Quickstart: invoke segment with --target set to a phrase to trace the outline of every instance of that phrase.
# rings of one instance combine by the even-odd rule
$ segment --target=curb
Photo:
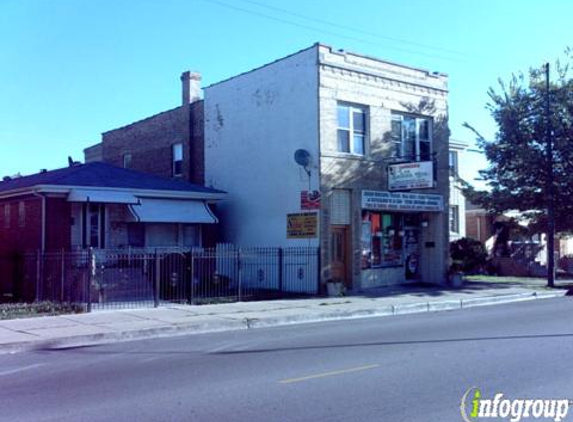
[[[437,312],[527,301],[562,297],[566,295],[566,290],[557,292],[537,292],[454,300],[448,300],[440,302],[422,302],[393,305],[387,305],[376,308],[353,310],[338,309],[333,311],[301,313],[296,315],[274,316],[263,318],[236,317],[216,317],[211,321],[180,324],[172,324],[151,328],[104,333],[88,334],[49,339],[13,342],[0,345],[0,354],[10,354],[38,350],[51,350],[90,346],[109,343],[197,334],[244,330],[310,323],[388,316],[415,314],[429,312]]]

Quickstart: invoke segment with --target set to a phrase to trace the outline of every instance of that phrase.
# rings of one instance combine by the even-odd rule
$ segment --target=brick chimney
[[[197,72],[186,71],[181,74],[182,90],[182,104],[186,105],[194,102],[200,100],[201,94],[201,74]]]

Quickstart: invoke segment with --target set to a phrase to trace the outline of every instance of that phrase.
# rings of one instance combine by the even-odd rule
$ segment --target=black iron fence
[[[239,248],[232,245],[222,244],[210,249],[199,248],[191,249],[174,248],[68,251],[44,253],[30,253],[6,256],[0,256],[0,285],[4,300],[23,301],[47,301],[85,304],[87,309],[101,309],[148,306],[158,306],[163,302],[198,304],[220,302],[271,299],[307,295],[316,295],[319,291],[319,257],[318,248],[305,247],[295,248]]]

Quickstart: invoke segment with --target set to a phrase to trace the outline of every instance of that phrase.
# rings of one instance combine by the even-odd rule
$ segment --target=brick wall
[[[204,180],[203,147],[203,101],[197,101],[191,104],[182,106],[158,114],[126,126],[103,133],[102,138],[102,153],[103,161],[122,167],[124,154],[131,153],[131,169],[149,173],[164,177],[172,177],[172,145],[178,143],[183,144],[183,177],[194,183],[203,184]]]
[[[204,101],[197,101],[197,102],[190,104],[191,126],[190,164],[190,169],[189,180],[194,183],[204,185],[205,181],[205,170],[204,147]]]
[[[103,144],[99,143],[84,149],[84,160],[86,163],[98,161],[102,161],[102,145]]]
[[[71,203],[64,198],[47,198],[46,205],[46,251],[58,251],[64,249],[69,250],[71,241]]]
[[[18,282],[21,278],[21,257],[18,255],[25,251],[35,251],[41,248],[41,231],[42,199],[29,195],[19,197],[0,200],[0,300],[18,300],[22,299],[33,300],[34,292],[28,283]],[[5,217],[5,205],[10,208],[10,217],[7,223]]]
[[[41,246],[41,224],[42,202],[40,198],[32,196],[19,197],[0,200],[0,254],[38,250]],[[5,208],[6,204],[10,209],[10,216],[9,223],[6,225],[5,214]],[[21,203],[23,203],[23,211],[21,211]]]
[[[480,241],[484,243],[493,235],[493,223],[495,219],[493,215],[485,213],[486,212],[473,210],[466,213],[465,219],[466,221],[466,236]]]

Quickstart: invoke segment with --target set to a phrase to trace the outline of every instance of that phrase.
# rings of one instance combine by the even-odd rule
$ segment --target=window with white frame
[[[425,117],[419,117],[394,113],[392,114],[391,137],[391,141],[393,145],[393,156],[413,161],[428,161],[432,159],[432,119]]]
[[[457,175],[458,173],[458,152],[456,151],[449,151],[449,166],[450,174]]]
[[[82,216],[83,225],[82,229],[83,233],[83,238],[82,242],[84,247],[103,248],[105,247],[105,228],[106,224],[105,219],[105,205],[96,203],[88,203],[83,205],[83,218]]]
[[[338,128],[337,133],[337,149],[339,152],[348,153],[356,155],[365,155],[365,144],[367,136],[366,130],[367,120],[367,108],[348,104],[339,103],[337,107]]]
[[[183,154],[183,143],[172,144],[172,176],[182,176]]]
[[[459,206],[457,205],[451,205],[449,208],[449,226],[450,232],[457,233],[459,233]]]

